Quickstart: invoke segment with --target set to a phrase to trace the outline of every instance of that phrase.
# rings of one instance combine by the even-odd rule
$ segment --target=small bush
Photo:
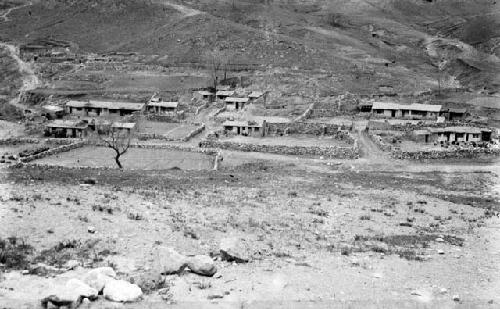
[[[30,263],[29,256],[34,252],[34,248],[32,246],[25,243],[24,240],[16,237],[10,237],[6,239],[0,239],[0,263],[5,265],[6,269],[27,269]]]
[[[340,251],[341,255],[343,255],[347,256],[351,254],[352,254],[353,250],[353,248],[349,246],[344,246],[342,247],[341,247]]]
[[[368,215],[363,215],[358,218],[361,220],[371,220],[371,217]]]

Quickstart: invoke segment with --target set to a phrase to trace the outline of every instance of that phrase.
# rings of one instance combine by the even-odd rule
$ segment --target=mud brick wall
[[[295,134],[302,134],[320,136],[332,136],[339,140],[345,141],[349,143],[354,143],[354,139],[344,130],[351,130],[353,126],[346,126],[334,124],[323,123],[295,122],[289,123],[267,123],[267,136],[279,136]]]
[[[77,148],[83,147],[86,143],[84,141],[80,141],[71,144],[59,146],[59,147],[52,148],[48,150],[29,157],[21,158],[20,161],[24,163],[43,158],[49,156],[57,154],[62,152],[66,152]]]
[[[436,159],[461,158],[476,158],[484,155],[491,156],[500,156],[500,149],[484,148],[460,148],[458,149],[449,150],[441,151],[421,151],[413,152],[397,151],[393,151],[391,154],[392,157],[397,159],[420,160]]]
[[[211,148],[226,149],[245,152],[261,152],[290,155],[313,156],[323,156],[327,158],[332,158],[353,159],[359,157],[359,148],[355,146],[351,147],[322,147],[314,146],[316,147],[297,146],[275,145],[261,145],[242,143],[238,143],[226,141],[206,140],[199,143],[201,148]]]

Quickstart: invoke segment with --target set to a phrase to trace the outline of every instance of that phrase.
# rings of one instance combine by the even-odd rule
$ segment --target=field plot
[[[158,122],[148,121],[141,124],[140,132],[145,133],[152,133],[160,135],[164,135],[168,138],[175,140],[181,139],[188,135],[192,131],[197,127],[191,124],[168,123],[162,122]]]
[[[164,91],[175,90],[175,91],[206,87],[207,83],[207,77],[195,76],[191,76],[187,75],[183,76],[154,75],[150,73],[140,73],[125,74],[119,73],[121,75],[109,76],[110,80],[104,84],[108,91],[118,91],[122,90],[131,91],[131,90],[138,91]]]
[[[211,168],[213,160],[211,156],[199,153],[160,149],[147,149],[131,148],[121,159],[123,165],[125,169],[134,169],[157,170],[168,169],[176,167],[186,170],[206,170]],[[115,167],[114,158],[114,151],[110,149],[102,147],[85,147],[35,161],[35,163],[40,163],[53,165],[66,166]]]

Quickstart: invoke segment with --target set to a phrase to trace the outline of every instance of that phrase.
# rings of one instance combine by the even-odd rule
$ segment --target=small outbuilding
[[[440,114],[442,107],[441,105],[421,104],[414,103],[412,104],[402,104],[386,102],[374,102],[372,106],[372,114],[375,116],[379,116],[388,118],[419,119],[436,119]]]
[[[224,131],[227,133],[230,133],[238,135],[248,136],[263,137],[265,134],[265,121],[255,121],[251,120],[247,121],[235,120],[237,121],[225,121],[223,124]]]
[[[229,97],[225,99],[226,109],[229,110],[239,110],[243,109],[248,102],[249,102],[249,98],[248,98]]]
[[[116,131],[124,131],[130,134],[131,132],[135,130],[136,126],[136,123],[130,123],[114,122],[111,126],[111,130]]]
[[[88,125],[86,122],[79,120],[54,120],[46,125],[45,131],[45,135],[50,137],[63,138],[82,138],[87,135]]]
[[[467,114],[467,109],[463,108],[449,108],[451,109],[444,110],[442,111],[442,115],[449,121],[463,120],[466,118]]]
[[[204,90],[196,92],[204,99],[207,100],[211,100],[215,97],[215,93],[208,91]]]
[[[418,142],[428,143],[432,142],[445,143],[451,143],[472,142],[476,143],[483,142],[487,142],[491,141],[492,137],[492,130],[487,128],[471,127],[465,126],[460,127],[431,128],[427,128],[422,130],[416,130],[412,132]]]
[[[148,103],[147,107],[147,111],[150,113],[159,114],[169,114],[176,113],[178,108],[178,102],[166,102],[161,101],[157,102],[152,102]]]
[[[90,100],[88,101],[70,101],[66,103],[66,111],[70,114],[74,115],[87,116],[123,116],[130,115],[136,112],[143,112],[145,105],[144,103],[114,102],[116,101],[98,101]]]
[[[219,99],[223,100],[234,95],[235,91],[227,90],[220,90],[222,91],[217,91],[216,94],[217,99]]]
[[[48,119],[60,119],[64,116],[65,112],[64,113],[64,108],[56,105],[45,105],[43,106],[42,107],[42,115],[46,117]]]
[[[260,91],[252,91],[248,96],[249,100],[254,101],[252,100],[256,100],[258,99],[264,95],[264,92]]]

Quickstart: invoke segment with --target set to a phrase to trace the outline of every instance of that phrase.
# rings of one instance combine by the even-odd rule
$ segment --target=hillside
[[[481,0],[456,3],[450,0],[436,1],[418,1],[414,0],[394,1],[383,0],[317,1],[222,1],[202,0],[198,1],[132,0],[99,0],[85,1],[54,0],[38,2],[11,12],[8,20],[0,28],[0,39],[22,42],[49,37],[69,41],[77,45],[81,51],[102,53],[116,51],[136,52],[147,55],[157,55],[154,61],[163,65],[203,62],[203,52],[216,46],[232,52],[232,61],[247,67],[297,69],[330,72],[332,81],[322,86],[326,89],[345,90],[357,93],[374,93],[380,85],[391,85],[396,91],[407,92],[438,88],[438,79],[442,87],[465,87],[495,93],[500,88],[498,49],[499,28],[497,23],[500,6],[492,1]]]

